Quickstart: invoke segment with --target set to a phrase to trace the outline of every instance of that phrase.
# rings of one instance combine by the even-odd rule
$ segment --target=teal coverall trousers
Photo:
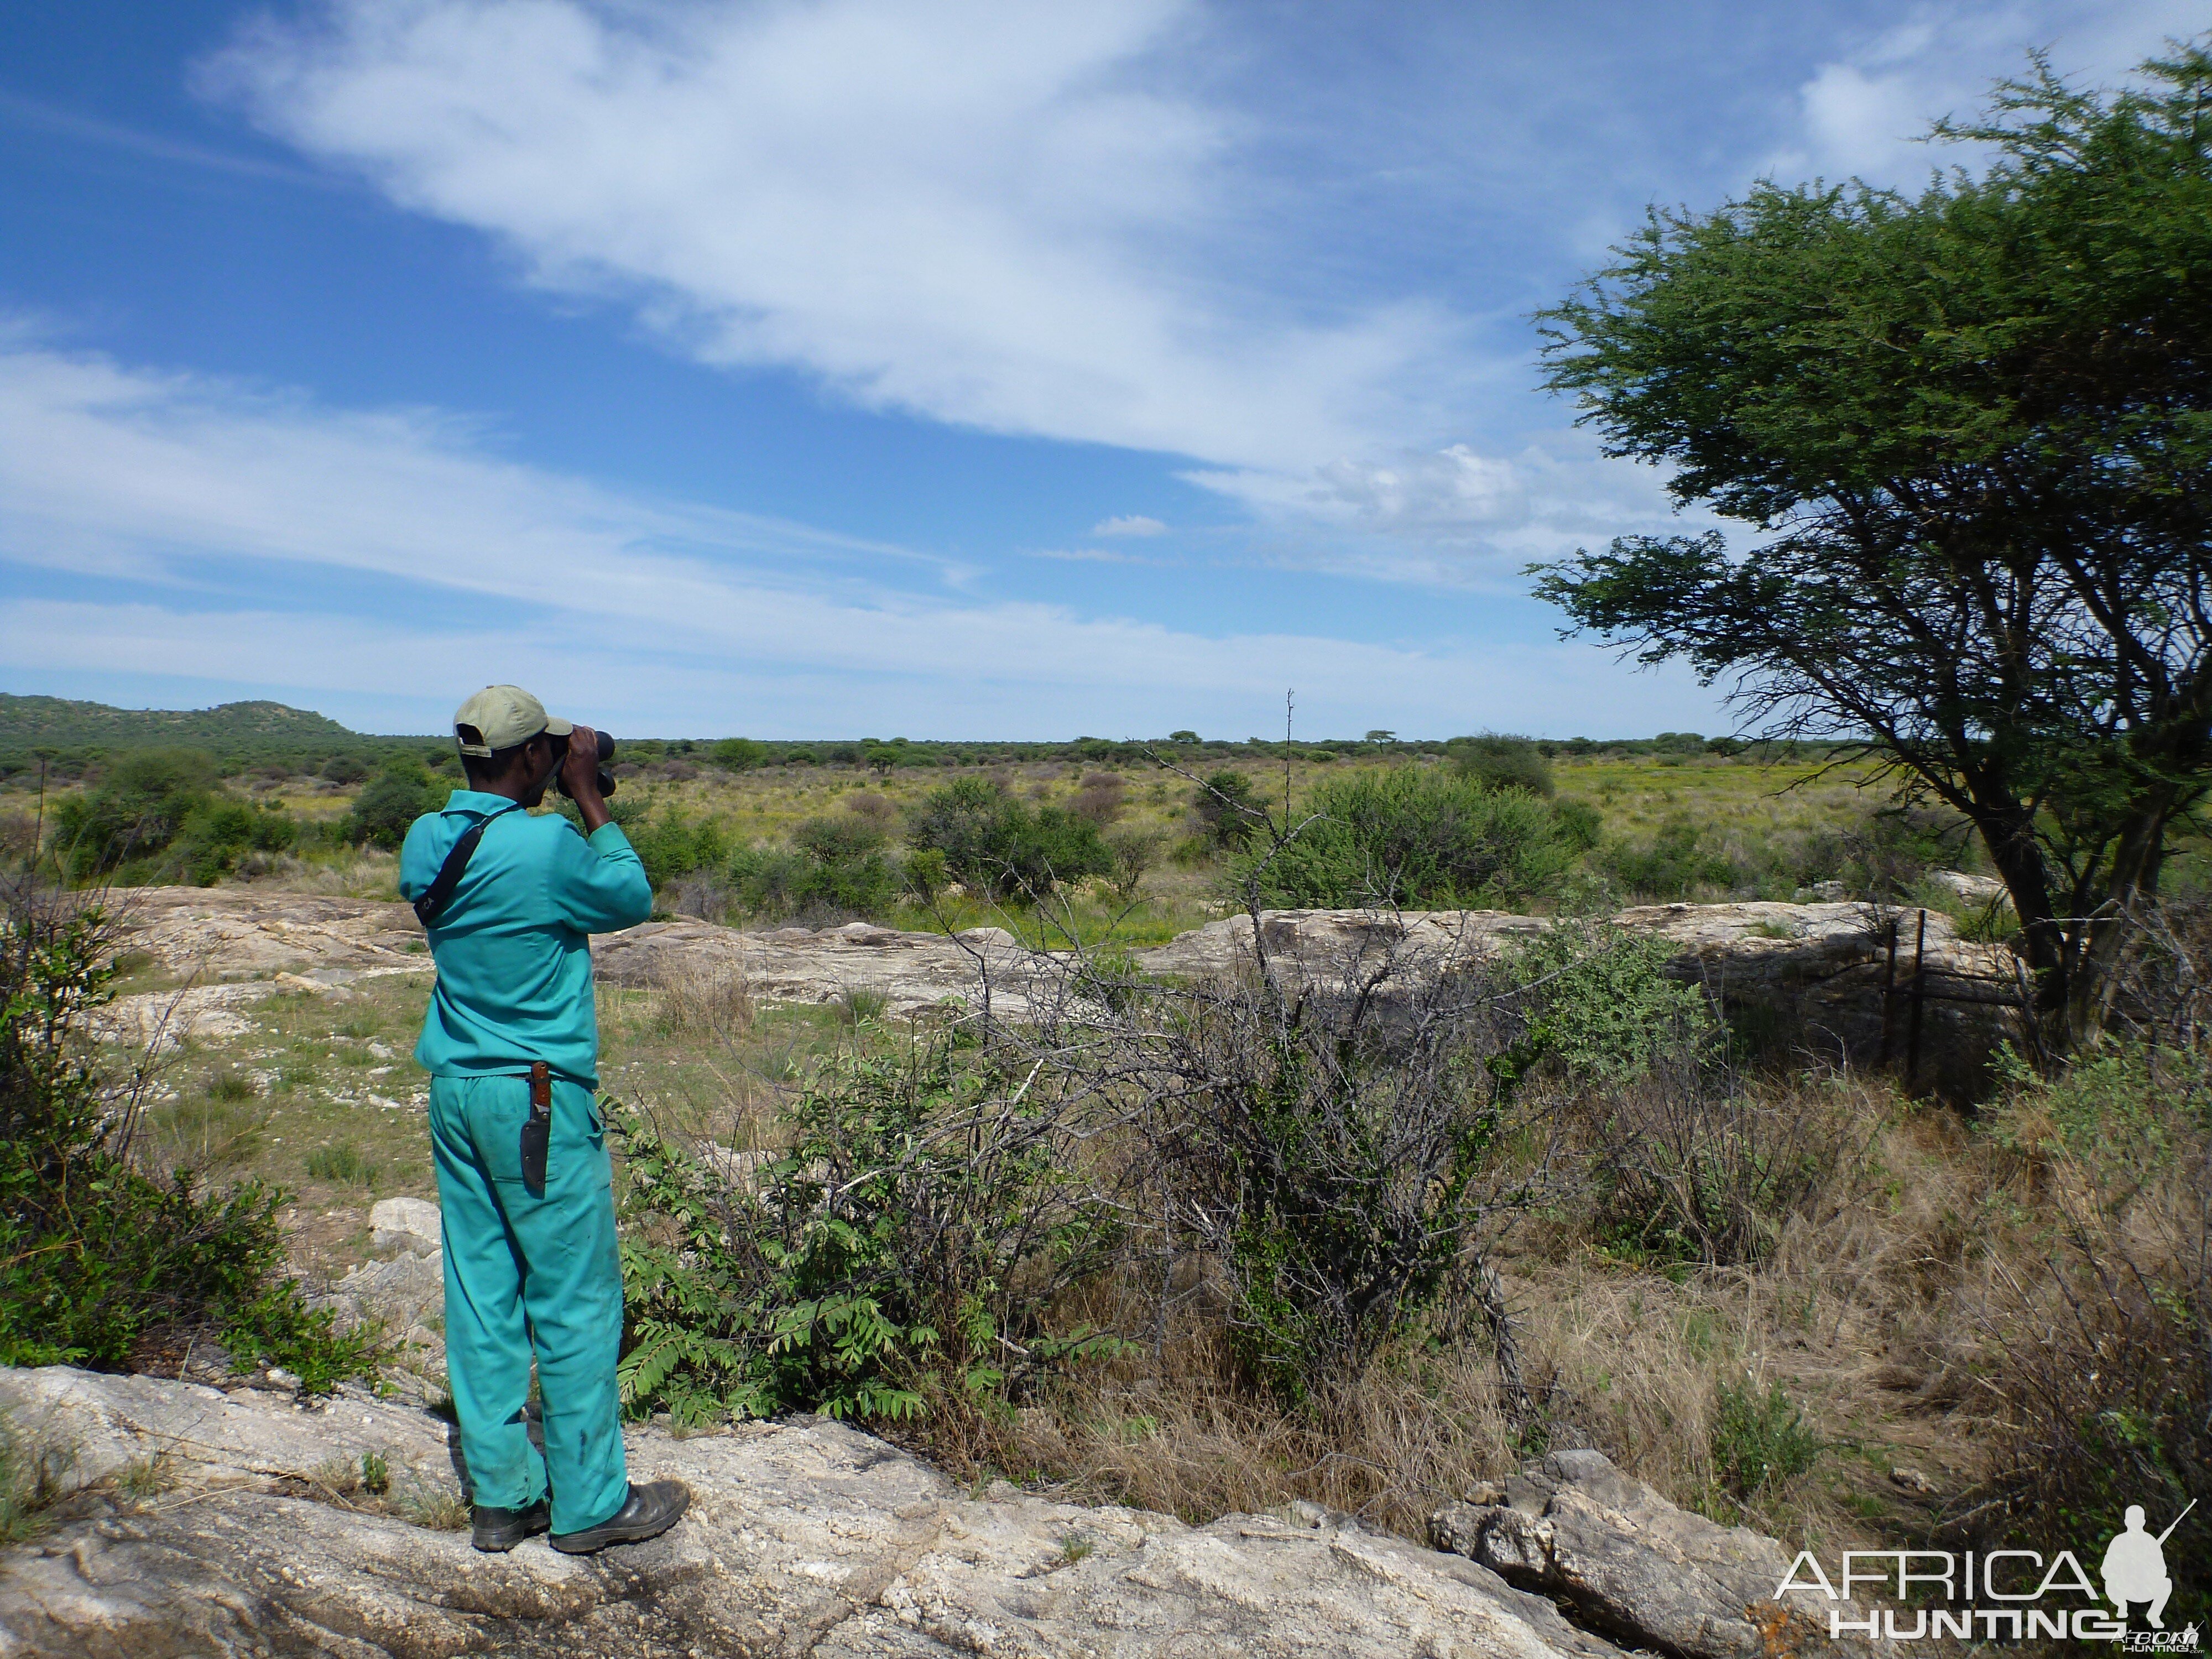
[[[609,1155],[591,1090],[556,1078],[544,1195],[532,1197],[520,1177],[520,1131],[529,1109],[526,1076],[434,1077],[428,1117],[443,1218],[447,1364],[474,1504],[524,1509],[550,1491],[552,1532],[583,1531],[611,1517],[625,1503],[629,1491],[616,1386],[623,1312]],[[534,1352],[539,1376],[545,1453],[542,1460],[527,1436],[525,1414]]]

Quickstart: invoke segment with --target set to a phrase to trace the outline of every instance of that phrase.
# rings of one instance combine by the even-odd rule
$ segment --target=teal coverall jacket
[[[619,828],[607,824],[586,840],[562,817],[510,811],[490,824],[428,939],[439,973],[416,1058],[431,1075],[429,1124],[444,1221],[447,1359],[474,1504],[524,1509],[550,1492],[554,1532],[582,1531],[611,1516],[629,1496],[616,1385],[623,1301],[608,1154],[597,1109],[598,1040],[587,936],[635,925],[651,914],[652,890],[641,864]],[[462,789],[411,826],[401,854],[399,889],[411,901],[430,886],[453,844],[470,824],[511,805],[507,798]],[[520,1145],[532,1062],[543,1059],[555,1075],[546,1182],[538,1196],[522,1184]],[[525,1414],[534,1353],[542,1400],[544,1453],[532,1444]]]

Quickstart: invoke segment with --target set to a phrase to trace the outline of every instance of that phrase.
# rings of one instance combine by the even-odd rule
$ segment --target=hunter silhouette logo
[[[2148,1602],[2148,1621],[2154,1629],[2163,1629],[2162,1614],[2173,1588],[2164,1563],[2163,1544],[2196,1504],[2194,1498],[2163,1532],[2153,1538],[2145,1529],[2145,1510],[2140,1505],[2129,1505],[2124,1515],[2124,1529],[2109,1541],[2100,1569],[2107,1600],[2112,1603],[2118,1618],[2125,1622],[2130,1602]]]

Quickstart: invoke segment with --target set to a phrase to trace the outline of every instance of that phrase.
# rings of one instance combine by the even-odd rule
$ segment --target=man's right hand
[[[598,783],[599,749],[597,732],[588,726],[576,724],[569,735],[568,752],[562,763],[562,772],[565,791],[575,803],[582,817],[586,834],[592,833],[612,819]]]

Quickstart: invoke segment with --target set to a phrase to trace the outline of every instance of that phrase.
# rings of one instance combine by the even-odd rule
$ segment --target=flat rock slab
[[[427,968],[423,930],[404,902],[282,892],[248,885],[214,888],[145,887],[120,890],[114,902],[133,931],[133,944],[173,972],[193,972],[211,979],[336,969],[356,971],[376,967]]]
[[[988,979],[994,1012],[1017,1018],[1027,1012],[1030,980],[1049,968],[1002,929],[977,929],[956,937],[892,929],[857,922],[816,932],[797,927],[746,933],[694,920],[649,923],[592,940],[594,975],[602,983],[639,988],[654,988],[687,976],[722,972],[740,978],[752,996],[775,1002],[827,1004],[855,992],[872,992],[884,1000],[885,1012],[900,1018],[922,1014],[954,1001],[963,1009],[981,1008]]]
[[[629,1432],[633,1477],[683,1479],[696,1494],[691,1513],[660,1540],[576,1559],[532,1540],[506,1556],[478,1555],[466,1538],[250,1484],[352,1442],[347,1412],[400,1450],[442,1451],[444,1425],[422,1414],[343,1401],[319,1413],[296,1413],[279,1399],[235,1401],[188,1385],[63,1371],[0,1372],[0,1401],[62,1403],[88,1437],[88,1469],[176,1431],[190,1487],[74,1524],[0,1557],[0,1655],[141,1659],[241,1655],[442,1659],[460,1653],[627,1659],[651,1655],[1007,1656],[1296,1656],[1450,1659],[1607,1659],[1611,1650],[1571,1629],[1548,1603],[1511,1589],[1489,1570],[1316,1510],[1296,1517],[1232,1516],[1196,1528],[1160,1514],[1057,1504],[1002,1485],[970,1497],[928,1467],[860,1431],[821,1419],[743,1426],[683,1440],[649,1428]],[[319,1451],[301,1431],[311,1422],[326,1428]]]
[[[356,1466],[365,1454],[383,1456],[394,1477],[456,1492],[446,1424],[422,1411],[378,1401],[354,1391],[317,1406],[297,1406],[290,1395],[242,1388],[232,1391],[142,1376],[116,1376],[57,1366],[27,1370],[0,1368],[0,1407],[11,1432],[27,1444],[65,1450],[69,1485],[91,1487],[136,1465],[162,1459],[170,1474],[198,1488],[313,1478],[332,1463]]]
[[[1517,1587],[1550,1597],[1571,1612],[1576,1622],[1632,1647],[1656,1650],[1680,1659],[1753,1659],[1782,1648],[1828,1644],[1826,1616],[1833,1606],[1854,1620],[1868,1616],[1851,1603],[1831,1603],[1809,1593],[1778,1602],[1777,1590],[1789,1575],[1790,1554],[1776,1540],[1743,1528],[1728,1528],[1674,1505],[1593,1450],[1557,1452],[1484,1497],[1492,1501],[1448,1504],[1431,1519],[1431,1542],[1488,1566]],[[1863,1656],[1866,1647],[1838,1643]],[[1801,1641],[1780,1640],[1787,1631]]]

